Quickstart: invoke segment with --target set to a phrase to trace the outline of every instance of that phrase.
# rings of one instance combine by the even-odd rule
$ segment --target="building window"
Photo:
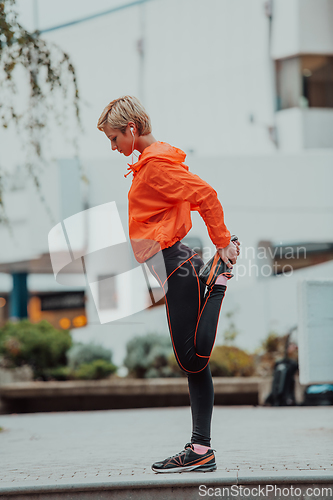
[[[277,93],[277,109],[280,110],[297,107],[333,108],[333,56],[319,55],[303,55],[303,56],[287,58],[276,61]]]
[[[28,317],[32,323],[37,323],[42,320],[46,320],[56,328],[70,329],[84,327],[87,323],[87,318],[85,306],[86,299],[84,290],[80,291],[60,292],[31,292],[28,304]]]
[[[302,66],[302,84],[303,96],[307,101],[309,107],[333,108],[333,56],[304,56],[301,58]]]

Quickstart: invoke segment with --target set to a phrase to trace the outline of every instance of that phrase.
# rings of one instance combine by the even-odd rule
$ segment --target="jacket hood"
[[[139,157],[138,161],[132,165],[128,164],[129,168],[128,167],[129,172],[125,176],[125,177],[131,173],[135,176],[138,172],[148,161],[152,159],[157,160],[162,160],[168,162],[180,164],[184,168],[188,170],[187,166],[183,164],[186,157],[186,155],[183,151],[164,142],[156,142],[144,149],[143,153]]]

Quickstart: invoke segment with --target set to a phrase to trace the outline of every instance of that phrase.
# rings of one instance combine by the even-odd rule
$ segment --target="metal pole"
[[[27,286],[27,281],[28,273],[12,273],[13,281],[13,285],[10,297],[10,316],[11,320],[17,320],[27,318],[28,314],[27,309],[29,294]]]

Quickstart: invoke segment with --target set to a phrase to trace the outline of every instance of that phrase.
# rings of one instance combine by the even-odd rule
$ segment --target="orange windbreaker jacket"
[[[189,172],[189,168],[183,163],[186,156],[184,152],[166,143],[157,142],[144,149],[137,162],[128,169],[133,171],[133,178],[131,187],[128,194],[129,206],[129,234],[134,253],[138,262],[144,262],[158,251],[171,246],[176,242],[182,239],[190,230],[192,226],[190,211],[199,211],[207,227],[210,238],[217,247],[226,247],[230,241],[230,233],[225,225],[223,211],[215,190],[198,176]]]

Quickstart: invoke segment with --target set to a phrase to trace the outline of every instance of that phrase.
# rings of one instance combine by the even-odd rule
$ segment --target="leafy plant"
[[[111,363],[102,359],[97,359],[88,364],[82,364],[74,373],[74,378],[79,379],[94,380],[103,379],[116,372],[117,367]]]
[[[138,336],[134,338],[127,343],[127,354],[123,364],[129,369],[129,374],[138,378],[177,376],[179,375],[169,363],[169,359],[173,352],[171,342],[169,336],[165,336],[153,334],[148,334],[144,336]]]
[[[213,376],[231,377],[234,376],[250,376],[254,374],[255,369],[253,356],[234,346],[226,346],[216,346],[213,350],[210,360],[210,368]]]
[[[92,343],[85,344],[81,343],[74,343],[67,353],[68,365],[73,369],[77,369],[80,365],[90,363],[95,360],[99,359],[103,360],[107,362],[112,362],[112,351],[100,345]]]
[[[32,323],[27,319],[16,323],[8,322],[0,330],[0,354],[13,366],[20,366],[26,364],[30,365],[33,369],[35,378],[46,378],[48,369],[67,364],[66,353],[72,344],[72,340],[69,331],[55,329],[49,322],[44,320],[36,324]]]
[[[57,366],[59,367],[52,368],[45,370],[44,374],[47,379],[50,380],[54,380],[61,381],[70,380],[74,378],[74,373],[72,369],[70,367],[66,366]]]

